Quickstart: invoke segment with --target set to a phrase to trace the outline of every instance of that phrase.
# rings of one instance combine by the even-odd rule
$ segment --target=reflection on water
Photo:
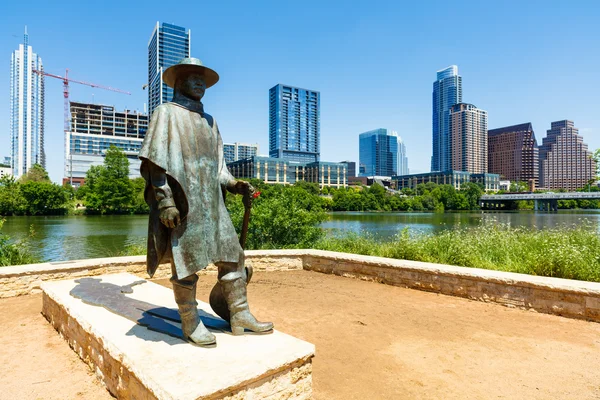
[[[338,234],[349,231],[360,234],[367,234],[384,239],[390,238],[407,227],[411,232],[428,233],[433,233],[448,229],[476,226],[488,224],[501,224],[513,227],[523,227],[531,229],[544,229],[556,227],[580,225],[586,223],[600,227],[600,210],[586,210],[584,211],[561,211],[557,213],[536,213],[532,211],[498,212],[459,212],[437,213],[378,213],[348,212],[332,213],[329,220],[321,225],[331,234]]]
[[[30,224],[36,232],[30,248],[40,258],[45,261],[59,261],[114,256],[124,249],[127,245],[145,243],[147,232],[147,215],[137,216],[79,216],[57,217],[7,217],[3,232],[17,240],[28,237]],[[330,214],[329,220],[322,225],[331,235],[350,231],[361,234],[366,233],[382,239],[391,238],[406,227],[412,232],[431,233],[463,226],[477,226],[483,224],[505,224],[510,226],[542,229],[561,226],[570,226],[588,223],[600,227],[600,210],[587,210],[585,211],[561,211],[557,213],[535,213],[530,211],[512,212],[399,213],[338,212]]]
[[[27,238],[30,226],[35,230],[35,236],[30,242],[31,251],[44,261],[58,261],[115,256],[128,245],[145,242],[147,232],[147,216],[142,215],[138,216],[79,216],[57,217],[7,217],[2,231],[16,240]]]

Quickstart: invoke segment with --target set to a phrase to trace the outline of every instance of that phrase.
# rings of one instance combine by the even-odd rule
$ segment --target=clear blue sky
[[[11,53],[18,47],[27,24],[32,47],[42,58],[46,72],[62,75],[69,67],[70,77],[131,91],[131,96],[71,84],[71,100],[88,101],[142,110],[148,98],[141,86],[147,81],[147,43],[156,21],[174,23],[192,30],[192,54],[220,73],[221,81],[207,92],[204,101],[206,110],[217,118],[224,140],[260,143],[261,153],[268,153],[268,89],[280,82],[321,91],[321,159],[327,161],[358,160],[358,133],[380,127],[396,130],[406,142],[411,172],[429,171],[431,152],[431,94],[435,71],[456,63],[463,78],[463,100],[488,111],[490,128],[532,121],[539,143],[553,120],[572,119],[592,150],[600,147],[600,1],[492,1],[470,2],[427,1],[412,2],[284,1],[214,1],[180,2],[66,1],[58,3],[35,1],[5,3],[0,20],[0,58],[4,60],[0,82],[0,156],[9,155],[9,74]],[[61,81],[47,77],[45,138],[48,170],[54,182],[63,179],[63,102]]]

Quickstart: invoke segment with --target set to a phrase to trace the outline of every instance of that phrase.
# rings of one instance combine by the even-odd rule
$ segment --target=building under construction
[[[84,181],[87,172],[92,165],[102,165],[104,161],[104,156],[108,148],[113,145],[124,151],[129,160],[129,174],[130,178],[140,177],[140,162],[137,157],[148,127],[148,115],[135,111],[126,110],[122,112],[117,112],[114,107],[105,105],[70,102],[70,109],[71,119],[70,130],[66,132],[65,149],[65,173],[63,182],[70,182],[74,186],[80,186]]]

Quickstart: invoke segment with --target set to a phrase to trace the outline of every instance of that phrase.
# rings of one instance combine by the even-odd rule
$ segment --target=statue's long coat
[[[168,262],[171,255],[179,280],[205,268],[209,264],[215,262],[239,262],[243,252],[223,200],[222,191],[228,182],[234,179],[229,172],[224,161],[222,140],[216,123],[210,115],[191,111],[175,103],[166,103],[155,109],[144,141],[139,156],[142,161],[141,172],[146,181],[145,199],[150,208],[147,261],[147,271],[151,277],[160,263]],[[150,162],[165,171],[181,221],[180,225],[173,229],[169,229],[160,222],[158,205],[150,177]]]

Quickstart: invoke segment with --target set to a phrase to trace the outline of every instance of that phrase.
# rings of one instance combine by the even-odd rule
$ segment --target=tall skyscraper
[[[70,102],[71,122],[71,131],[66,134],[66,145],[64,165],[64,177],[63,182],[69,182],[75,186],[83,184],[87,172],[92,165],[103,165],[106,151],[112,144],[124,151],[129,161],[129,178],[136,178],[140,176],[140,170],[141,162],[137,156],[139,152],[148,127],[148,115],[136,111],[126,110],[119,112],[112,106],[105,105]]]
[[[398,160],[397,175],[409,175],[408,158],[406,152],[406,146],[403,141],[399,136],[398,139]]]
[[[451,169],[451,157],[449,121],[450,115],[450,108],[455,104],[462,102],[462,79],[458,74],[458,67],[453,65],[437,72],[437,79],[433,84],[433,123],[432,150],[431,171],[446,171]]]
[[[191,30],[185,30],[185,28],[170,24],[157,22],[148,43],[148,115],[151,116],[155,108],[164,103],[171,101],[173,94],[173,89],[169,87],[163,82],[162,77],[164,70],[180,61],[183,58],[190,57],[191,47]]]
[[[488,163],[487,122],[487,112],[478,108],[471,104],[463,103],[454,104],[450,109],[449,127],[450,137],[451,159],[450,169],[456,171],[463,171],[475,174],[482,174],[487,173]]]
[[[533,182],[536,188],[539,184],[538,151],[538,147],[534,132],[530,122],[521,124],[494,129],[488,131],[488,172],[501,175],[501,179],[513,181]]]
[[[360,171],[359,176],[390,176],[398,175],[399,138],[397,132],[382,128],[359,134],[359,159]]]
[[[560,189],[575,190],[583,187],[595,179],[596,175],[595,170],[596,166],[587,144],[583,142],[583,138],[578,133],[578,129],[574,127],[574,122],[567,120],[551,122],[551,127],[539,148],[539,173],[540,187],[547,189]]]
[[[246,159],[258,155],[259,149],[259,144],[247,144],[237,142],[233,143],[223,143],[224,151],[224,155],[225,163],[229,163],[240,160]]]
[[[34,52],[29,44],[27,30],[25,28],[24,43],[19,45],[19,49],[13,52],[11,60],[10,87],[10,120],[11,142],[11,165],[14,177],[18,178],[26,173],[36,163],[45,167],[44,136],[44,77],[33,72],[33,70],[43,71],[42,59]]]
[[[320,157],[320,92],[279,84],[270,89],[269,94],[269,156],[304,163],[319,161]]]

